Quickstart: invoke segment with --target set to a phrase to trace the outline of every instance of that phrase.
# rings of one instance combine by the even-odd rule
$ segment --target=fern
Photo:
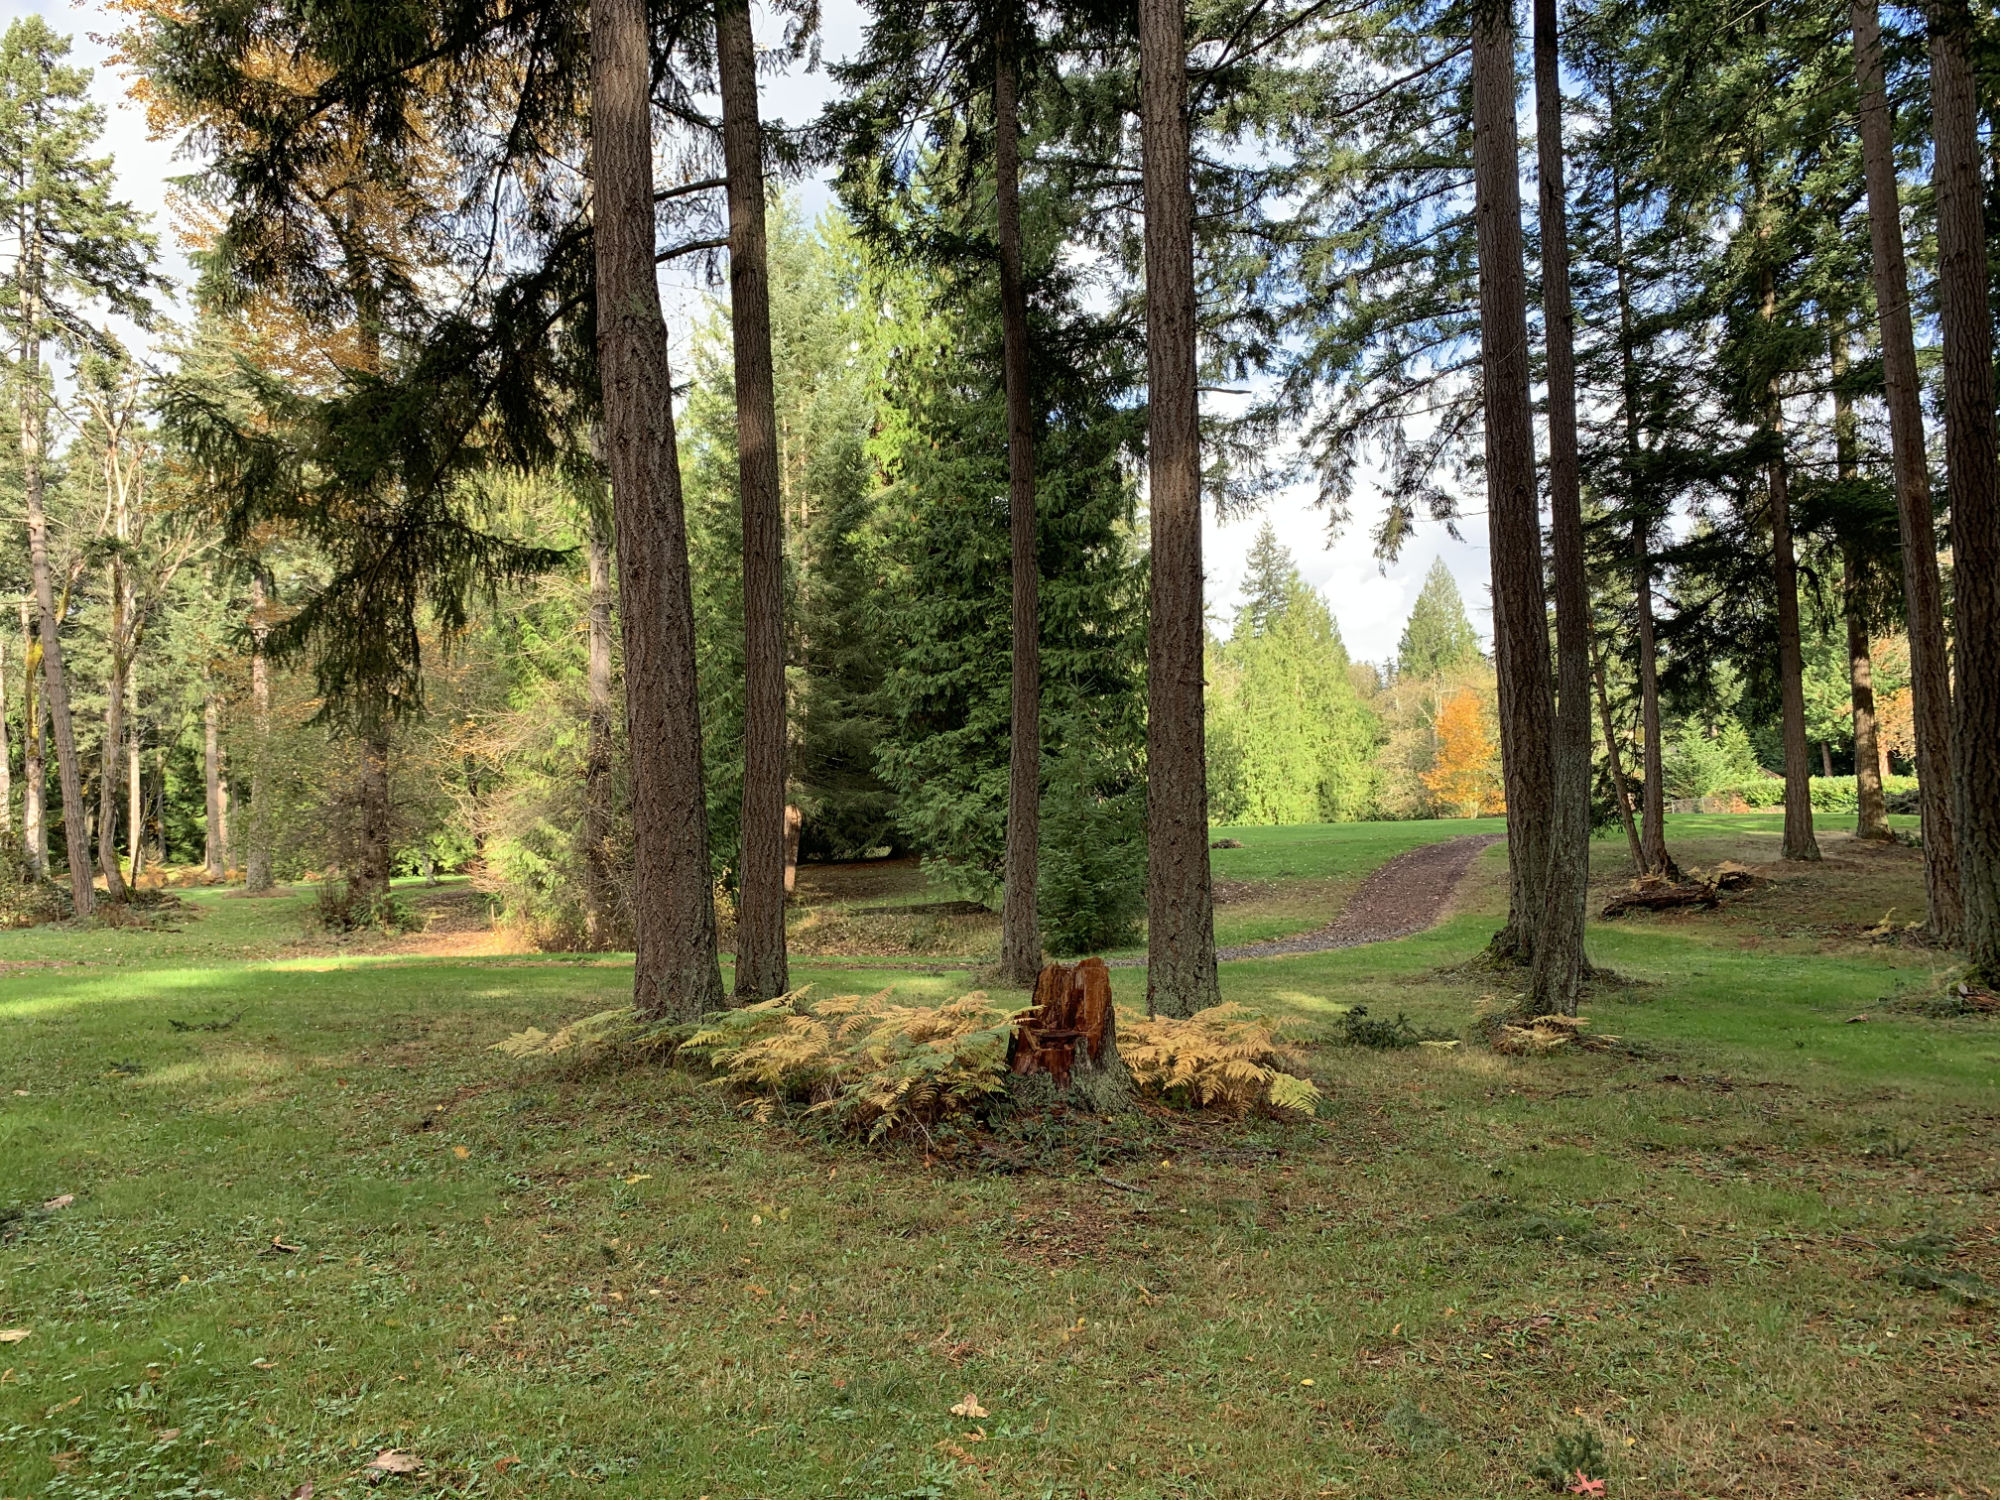
[[[1323,1094],[1309,1079],[1289,1070],[1303,1065],[1299,1052],[1279,1039],[1279,1029],[1232,1003],[1223,1003],[1185,1019],[1155,1017],[1127,1023],[1120,1035],[1120,1052],[1140,1088],[1154,1094],[1180,1097],[1184,1102],[1240,1114],[1257,1107],[1311,1116]]]

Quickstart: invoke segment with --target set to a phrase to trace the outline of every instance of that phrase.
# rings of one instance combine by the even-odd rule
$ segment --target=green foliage
[[[1099,739],[1092,705],[1085,703],[1055,731],[1061,748],[1053,763],[1041,808],[1041,848],[1037,888],[1039,923],[1044,946],[1056,956],[1067,957],[1135,945],[1145,907],[1145,787],[1135,747]]]
[[[410,903],[392,890],[368,895],[347,880],[327,879],[320,883],[316,895],[315,918],[321,930],[332,935],[348,935],[371,930],[393,935],[416,930],[423,923]]]
[[[1760,776],[1762,769],[1750,737],[1740,720],[1732,716],[1711,737],[1688,725],[1666,745],[1662,758],[1665,793],[1674,798],[1699,798],[1717,794],[1725,788],[1752,781]]]
[[[1781,809],[1785,802],[1785,784],[1782,778],[1763,776],[1755,779],[1716,786],[1706,795],[1739,800],[1752,809]],[[1854,814],[1858,811],[1858,792],[1855,778],[1851,776],[1815,777],[1809,779],[1811,805],[1816,812]],[[1891,776],[1883,780],[1884,793],[1889,796],[1914,793],[1919,786],[1915,777]]]
[[[1441,556],[1433,562],[1407,620],[1398,644],[1397,669],[1399,676],[1421,679],[1434,678],[1475,661],[1481,656],[1476,633],[1467,615],[1457,584]]]
[[[892,1004],[886,991],[870,997],[845,996],[814,1002],[801,992],[707,1018],[686,1036],[680,1051],[706,1061],[723,1076],[717,1082],[759,1098],[758,1117],[768,1117],[774,1103],[799,1104],[830,1119],[839,1129],[875,1140],[896,1132],[926,1133],[944,1119],[969,1114],[1006,1087],[1008,1047],[1017,1016],[976,991],[935,1007]]]
[[[1393,1022],[1370,1016],[1367,1006],[1356,1006],[1341,1014],[1337,1036],[1341,1044],[1379,1050],[1398,1050],[1430,1043],[1456,1043],[1457,1037],[1449,1031],[1418,1027],[1400,1010]]]
[[[1578,1486],[1587,1480],[1601,1480],[1605,1470],[1605,1455],[1601,1439],[1593,1428],[1579,1427],[1574,1432],[1557,1434],[1552,1451],[1537,1460],[1530,1470],[1531,1475],[1545,1484],[1550,1491],[1558,1493],[1586,1493]]]

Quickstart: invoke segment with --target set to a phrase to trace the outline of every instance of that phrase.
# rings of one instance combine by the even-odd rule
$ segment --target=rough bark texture
[[[1558,644],[1558,698],[1552,738],[1551,788],[1554,804],[1549,833],[1547,888],[1527,997],[1528,1014],[1575,1014],[1584,970],[1584,935],[1590,852],[1591,725],[1590,700],[1591,627],[1584,553],[1575,387],[1574,321],[1570,289],[1556,0],[1533,0],[1533,44],[1549,432],[1549,467],[1553,584]]]
[[[1882,780],[1877,740],[1865,579],[1859,546],[1850,540],[1842,542],[1842,596],[1849,665],[1851,712],[1857,794],[1857,838],[1879,841],[1891,840]],[[1856,418],[1844,385],[1849,366],[1844,329],[1836,323],[1830,350],[1834,397],[1834,424],[1837,477],[1845,483],[1857,479],[1859,471],[1859,448]],[[1830,750],[1823,743],[1822,754],[1831,778]]]
[[[1951,688],[1933,510],[1889,115],[1884,88],[1877,0],[1852,0],[1851,9],[1874,280],[1900,528],[1905,607],[1910,651],[1913,723],[1926,872],[1927,927],[1937,941],[1956,943],[1962,919],[1951,773]]]
[[[24,339],[20,383],[20,456],[29,545],[29,561],[38,618],[46,716],[56,745],[59,779],[63,798],[65,847],[74,913],[87,918],[94,905],[93,871],[79,755],[70,712],[48,542],[48,531],[44,505],[44,419],[39,371],[39,344],[31,333]],[[28,288],[22,326],[32,329],[40,313],[33,300],[34,275],[27,270],[22,277]]]
[[[42,882],[48,875],[45,799],[46,786],[45,745],[41,696],[37,688],[40,671],[40,646],[29,603],[23,600],[19,609],[24,644],[22,831],[24,874],[29,881]]]
[[[1056,1094],[1073,1096],[1092,1110],[1104,1112],[1129,1104],[1133,1091],[1129,1072],[1119,1055],[1116,1040],[1116,1012],[1108,967],[1101,958],[1088,958],[1072,966],[1054,962],[1039,971],[1034,984],[1034,1001],[1009,1042],[1009,1074],[1022,1079],[1044,1077]]]
[[[4,637],[0,637],[0,839],[11,840],[15,827],[12,805],[12,787],[11,754],[6,717],[6,655]]]
[[[1593,667],[1600,720],[1612,782],[1635,873],[1644,873],[1646,865],[1611,707],[1603,664],[1593,641]]]
[[[122,556],[122,545],[130,538],[130,517],[120,488],[111,485],[113,538],[121,544],[121,554],[115,554],[109,572],[109,629],[110,661],[106,683],[106,707],[99,765],[97,831],[98,859],[110,901],[124,901],[127,895],[118,849],[120,776],[119,763],[124,748],[126,696],[132,677],[130,662],[134,629],[134,596]]]
[[[641,1017],[689,1021],[722,1005],[703,787],[692,596],[671,398],[668,346],[655,274],[650,73],[646,16],[642,0],[590,0],[592,71],[591,136],[597,329],[603,408],[603,444],[611,477],[617,546],[635,857],[632,902],[635,943],[634,1004]]]
[[[787,742],[783,621],[783,528],[777,448],[763,175],[754,42],[747,0],[717,0],[717,50],[730,233],[730,282],[743,548],[745,640],[745,743],[738,875],[734,996],[741,1003],[773,998],[788,989],[785,919],[784,854]]]
[[[223,880],[226,875],[226,813],[223,801],[220,737],[220,699],[213,690],[205,695],[203,717],[203,761],[205,796],[204,861],[207,876],[212,880]]]
[[[1492,944],[1495,958],[1526,962],[1533,957],[1545,908],[1550,826],[1554,810],[1551,765],[1552,702],[1534,448],[1518,164],[1513,16],[1505,0],[1481,0],[1474,23],[1472,72],[1476,232],[1479,267],[1484,435],[1503,778],[1507,804],[1510,897],[1508,923]]]
[[[250,620],[251,640],[250,670],[253,748],[250,787],[249,833],[245,864],[246,890],[257,894],[273,888],[272,822],[270,804],[273,793],[269,776],[271,695],[269,667],[265,645],[268,634],[268,587],[262,567],[252,571]]]
[[[583,850],[587,935],[591,949],[610,947],[616,925],[611,864],[613,740],[612,663],[612,552],[608,518],[598,506],[589,511],[586,553],[588,601],[586,688],[587,696],[587,733],[583,791]]]
[[[1785,815],[1781,854],[1785,860],[1812,861],[1821,858],[1814,832],[1810,796],[1810,759],[1806,729],[1796,559],[1790,516],[1789,468],[1785,447],[1785,427],[1778,377],[1774,372],[1767,388],[1763,423],[1774,445],[1766,472],[1778,638],[1785,790]],[[1774,276],[1768,265],[1762,275],[1762,315],[1767,323],[1775,319],[1776,291]]]
[[[997,47],[994,94],[997,231],[1008,432],[1012,636],[1009,795],[1006,833],[1000,970],[1007,982],[1024,985],[1035,982],[1041,963],[1037,905],[1041,760],[1037,524],[1026,299],[1023,280],[1019,188],[1019,132],[1016,71],[1008,37],[1002,36]]]
[[[1978,122],[1979,87],[1969,58],[1976,30],[1964,0],[1940,0],[1931,9],[1931,67],[1940,305],[1944,356],[1944,404],[1954,567],[1956,697],[1952,734],[1964,944],[1975,976],[2000,983],[2000,436],[1996,436],[1993,367],[1993,313],[1990,299]]]
[[[127,838],[130,881],[135,888],[138,884],[144,863],[144,793],[141,769],[140,727],[137,719],[136,710],[128,722],[126,741],[127,817]]]
[[[1148,348],[1151,563],[1148,653],[1148,1012],[1184,1018],[1219,1002],[1208,838],[1203,694],[1204,644],[1200,461],[1190,165],[1183,7],[1178,0],[1140,0],[1141,112]]]

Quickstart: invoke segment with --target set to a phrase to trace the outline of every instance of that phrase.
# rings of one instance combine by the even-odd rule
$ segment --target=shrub
[[[1785,781],[1778,777],[1761,777],[1718,786],[1708,795],[1739,800],[1753,810],[1781,810],[1785,803]],[[1853,776],[1810,777],[1810,801],[1815,812],[1850,814],[1858,813],[1858,789]],[[1885,797],[1892,799],[1916,792],[1917,778],[1892,776],[1884,779]]]
[[[52,881],[32,881],[25,879],[15,858],[11,854],[0,854],[0,928],[19,928],[68,919],[73,913],[67,889]]]
[[[1017,1016],[976,991],[934,1008],[891,1004],[886,991],[870,997],[843,996],[812,1003],[803,992],[710,1017],[683,1040],[682,1051],[705,1060],[723,1076],[717,1082],[761,1097],[760,1117],[769,1115],[774,1102],[803,1103],[809,1113],[824,1113],[838,1128],[876,1140],[892,1132],[929,1129],[944,1118],[971,1113],[1006,1087],[1008,1047]]]
[[[1138,939],[1138,920],[1145,907],[1144,783],[1137,775],[1119,776],[1090,765],[1091,755],[1072,747],[1061,756],[1042,803],[1037,902],[1042,938],[1053,955],[1067,957],[1133,945]]]
[[[1311,1116],[1322,1094],[1310,1080],[1288,1070],[1302,1065],[1302,1055],[1279,1039],[1279,1028],[1262,1021],[1233,1003],[1223,1003],[1185,1019],[1154,1017],[1127,1023],[1119,1036],[1119,1051],[1140,1089],[1176,1102],[1241,1114],[1259,1106]]]
[[[316,918],[321,928],[328,933],[338,935],[374,930],[395,935],[420,928],[422,922],[409,902],[390,890],[371,897],[364,896],[351,882],[328,878],[319,884],[316,903]]]

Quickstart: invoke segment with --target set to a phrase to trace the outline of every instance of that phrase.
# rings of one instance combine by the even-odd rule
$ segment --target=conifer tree
[[[1433,561],[1398,642],[1397,672],[1402,677],[1427,679],[1476,659],[1480,655],[1476,631],[1467,616],[1456,581],[1441,556]]]

